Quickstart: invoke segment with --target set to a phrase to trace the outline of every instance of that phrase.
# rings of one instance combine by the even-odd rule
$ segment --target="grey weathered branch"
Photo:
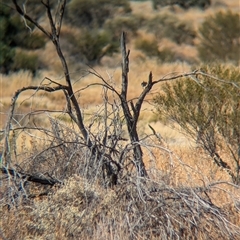
[[[49,38],[51,39],[52,37],[51,33],[50,33],[44,29],[44,27],[40,25],[40,24],[27,14],[23,11],[23,10],[19,5],[17,2],[17,0],[12,0],[18,13],[24,18],[31,22],[32,23],[41,31]]]
[[[10,168],[0,167],[1,172],[4,174],[8,176],[10,175],[16,177],[20,179],[24,179],[26,181],[38,183],[45,185],[49,185],[52,186],[57,183],[60,184],[61,184],[61,181],[58,180],[53,178],[49,178],[41,177],[34,175],[22,172],[20,172]]]
[[[34,90],[38,91],[40,90],[50,92],[58,91],[61,90],[66,89],[66,86],[62,86],[51,87],[43,86],[32,86],[24,87],[16,91],[12,99],[12,100],[8,117],[7,122],[5,129],[5,142],[4,146],[3,155],[4,162],[6,166],[10,165],[10,160],[11,162],[10,155],[9,138],[9,134],[11,127],[11,123],[15,109],[17,99],[20,94],[21,93],[28,90]]]
[[[143,160],[143,155],[141,147],[139,143],[139,138],[137,130],[137,124],[139,113],[135,106],[130,102],[133,112],[133,116],[130,110],[128,105],[127,96],[128,80],[129,64],[129,57],[130,51],[126,52],[126,34],[123,32],[121,36],[121,41],[122,63],[122,89],[120,97],[122,107],[127,124],[128,132],[131,142],[134,146],[133,153],[134,151],[134,159],[139,176],[143,177],[147,177],[147,174],[145,166]],[[140,108],[139,106],[139,112],[140,110],[141,106]]]
[[[67,87],[63,89],[67,91],[67,97],[70,101],[76,113],[76,118],[72,119],[75,120],[77,119],[77,124],[88,146],[91,147],[92,143],[89,137],[89,135],[84,124],[81,109],[75,96],[73,90],[68,65],[62,51],[59,40],[59,34],[60,28],[65,6],[66,6],[66,1],[62,0],[59,4],[60,9],[58,9],[59,13],[58,19],[58,23],[54,23],[52,14],[49,2],[49,0],[45,1],[46,2],[42,1],[42,3],[46,8],[47,13],[51,29],[51,33],[48,32],[40,25],[30,16],[24,13],[24,12],[17,2],[17,0],[13,0],[13,2],[18,13],[35,25],[38,28],[51,40],[55,47],[59,58],[62,64],[62,66],[64,73]],[[59,25],[60,22],[60,27]]]

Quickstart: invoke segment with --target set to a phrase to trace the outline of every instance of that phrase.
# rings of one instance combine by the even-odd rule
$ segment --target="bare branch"
[[[235,82],[231,81],[227,81],[223,79],[221,79],[210,74],[204,73],[206,72],[198,71],[197,74],[204,76],[206,76],[213,79],[223,83],[232,85],[237,88],[240,89],[240,86]]]
[[[0,167],[1,172],[4,174],[8,175],[17,176],[18,178],[25,179],[25,181],[28,181],[38,183],[45,185],[50,185],[52,186],[57,183],[61,183],[60,181],[52,178],[46,178],[37,176],[30,174],[25,173],[23,172],[19,172],[13,169],[8,169],[4,167]]]
[[[59,37],[61,31],[61,27],[63,18],[64,10],[65,10],[66,0],[60,0],[58,4],[58,7],[55,15],[55,19],[56,33],[57,37]]]
[[[44,1],[41,1],[44,6],[46,7],[47,11],[47,13],[49,21],[51,28],[52,36],[52,40],[53,42],[58,40],[58,36],[57,32],[53,19],[50,6],[49,1],[50,0],[46,0],[46,4]]]
[[[165,77],[161,79],[154,81],[151,83],[154,85],[160,82],[162,82],[174,80],[179,79],[185,77],[191,76],[195,76],[199,74],[198,70],[196,70],[194,71],[189,73],[181,74],[171,77]]]
[[[122,60],[122,90],[121,94],[122,98],[126,100],[127,96],[128,82],[129,62],[129,56],[130,52],[129,49],[127,53],[126,48],[126,33],[124,32],[122,32],[121,38],[121,42]]]
[[[148,82],[143,91],[138,99],[138,100],[135,105],[136,113],[135,120],[135,124],[137,123],[141,109],[142,104],[146,96],[151,90],[153,86],[152,77],[152,72],[150,72],[149,75]]]
[[[17,0],[12,0],[18,13],[24,18],[31,22],[32,23],[40,30],[50,39],[52,39],[52,37],[51,33],[50,33],[43,28],[39,23],[38,25],[38,22],[34,20],[27,14],[23,11],[19,5],[18,6]]]

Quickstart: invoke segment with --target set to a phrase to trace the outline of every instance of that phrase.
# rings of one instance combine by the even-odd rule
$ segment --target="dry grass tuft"
[[[44,139],[32,139],[30,147],[23,146],[22,156],[16,156],[19,170],[23,167],[30,173],[49,173],[56,178],[62,180],[62,185],[56,185],[52,187],[41,187],[33,183],[25,184],[17,179],[4,179],[2,183],[0,208],[2,232],[3,239],[110,239],[205,239],[236,239],[240,233],[239,223],[240,199],[239,187],[231,183],[227,175],[214,166],[208,157],[198,149],[192,147],[192,143],[187,144],[186,140],[180,145],[167,139],[159,142],[149,140],[141,141],[144,152],[146,166],[148,170],[149,178],[144,180],[138,177],[134,172],[123,173],[119,179],[119,184],[111,188],[104,187],[98,177],[98,163],[94,166],[88,166],[89,160],[89,154],[83,147],[76,131],[65,124],[50,118],[52,129]],[[64,143],[53,147],[52,143],[61,143],[60,139],[64,139]],[[90,178],[86,178],[90,168],[94,168],[90,174]],[[22,191],[18,190],[21,185]]]
[[[8,239],[29,239],[33,238],[42,239],[132,239],[174,239],[182,238],[187,239],[193,238],[202,239],[237,239],[240,230],[237,226],[239,219],[238,213],[239,209],[227,203],[223,208],[218,207],[209,200],[209,196],[204,194],[209,190],[202,188],[191,188],[185,187],[173,188],[163,183],[152,182],[142,185],[140,179],[130,179],[126,182],[112,190],[104,189],[96,184],[89,184],[85,179],[75,175],[68,179],[63,186],[55,190],[46,199],[32,201],[30,205],[23,205],[16,209],[11,209],[8,211],[1,211],[2,221],[3,236]],[[225,190],[221,189],[216,186],[218,188],[210,187],[211,191],[210,196],[222,194]]]

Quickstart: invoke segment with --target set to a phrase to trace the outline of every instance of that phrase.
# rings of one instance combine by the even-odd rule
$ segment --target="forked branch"
[[[83,120],[81,109],[79,105],[73,90],[68,65],[62,51],[59,40],[62,21],[64,11],[66,4],[66,0],[60,0],[55,18],[55,24],[54,22],[49,1],[50,0],[42,1],[42,3],[46,8],[47,13],[51,30],[51,33],[50,33],[36,21],[30,16],[26,13],[23,10],[18,4],[17,0],[13,0],[15,7],[19,14],[31,22],[51,40],[55,47],[59,58],[61,62],[65,77],[67,87],[63,89],[68,93],[65,94],[67,102],[71,102],[76,113],[76,117],[70,116],[77,124],[85,140],[86,144],[90,147],[93,145],[89,137],[89,135],[85,127]]]

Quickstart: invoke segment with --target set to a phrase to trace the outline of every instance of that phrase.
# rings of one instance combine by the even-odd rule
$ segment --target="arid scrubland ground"
[[[154,219],[154,209],[158,207],[134,201],[135,193],[141,201],[141,192],[136,193],[132,185],[139,183],[130,182],[128,192],[125,196],[124,190],[128,183],[118,186],[113,189],[106,189],[97,184],[88,183],[83,177],[76,174],[64,180],[64,186],[54,187],[47,196],[33,198],[15,209],[9,209],[1,202],[0,238],[7,239],[135,239],[223,239],[219,229],[223,228],[223,232],[232,232],[229,239],[238,239],[237,235],[240,231],[240,192],[239,188],[234,187],[228,174],[216,165],[202,149],[197,147],[196,143],[183,134],[178,126],[173,127],[159,120],[156,109],[152,101],[153,97],[162,90],[159,82],[152,90],[143,105],[138,126],[139,135],[143,137],[152,133],[149,123],[161,137],[161,142],[152,143],[148,146],[143,146],[144,162],[153,182],[159,186],[167,185],[172,192],[169,198],[176,199],[178,197],[184,200],[177,206],[166,203],[165,213],[160,212],[156,213],[166,217]],[[127,43],[127,48],[131,50],[130,55],[130,65],[128,98],[135,101],[143,90],[141,83],[148,80],[149,71],[153,72],[153,80],[157,80],[167,76],[186,73],[201,66],[196,47],[199,40],[197,36],[194,40],[194,44],[177,44],[165,37],[157,44],[160,50],[167,47],[175,53],[177,61],[164,63],[149,57],[135,47],[138,36],[148,39],[154,39],[154,35],[141,29],[136,37],[132,36]],[[59,119],[64,126],[72,127],[72,123],[64,112],[66,108],[66,102],[63,92],[48,93],[44,92],[27,91],[21,94],[17,101],[15,118],[16,124],[20,123],[27,126],[39,125],[52,128],[50,119]],[[64,76],[61,69],[61,63],[58,59],[53,45],[49,41],[44,50],[39,51],[40,58],[49,67],[38,72],[34,78],[28,71],[21,71],[7,75],[1,75],[0,84],[0,129],[4,129],[13,94],[19,89],[30,85],[49,84],[48,78],[59,83],[64,83]],[[82,109],[85,121],[91,123],[92,117],[102,113],[104,97],[103,89],[99,86],[89,86],[100,81],[96,76],[86,73],[87,66],[83,66],[83,70],[79,70],[79,64],[76,62],[69,66],[74,90]],[[239,0],[213,0],[210,8],[203,11],[196,8],[185,10],[178,7],[174,8],[174,14],[180,19],[192,23],[196,32],[205,17],[220,11],[227,11],[240,12]],[[33,153],[41,152],[47,141],[46,132],[29,132],[20,133],[14,146],[15,150],[19,155],[17,159],[20,163],[26,161],[28,166],[30,160],[26,160]],[[115,85],[116,89],[121,89],[121,53],[116,53],[112,56],[103,58],[100,65],[94,67],[92,71],[99,73],[106,81]],[[210,193],[204,192],[211,197],[211,202],[219,208],[219,212],[215,209],[208,208],[210,213],[201,211],[203,204],[196,207],[198,196],[189,190],[179,192],[175,189],[186,188],[207,187],[221,181],[223,185],[216,185]],[[169,6],[154,12],[150,1],[144,2],[131,2],[132,13],[149,18],[164,12],[172,11]],[[168,236],[164,236],[164,229],[157,238],[151,227],[157,225],[160,220],[163,224],[161,226],[169,227]],[[181,225],[181,220],[185,215],[187,224],[196,220],[197,230],[189,235],[184,232],[187,228],[190,232],[191,227],[187,225]],[[225,227],[218,215],[221,207],[230,224]],[[46,190],[40,186],[31,186],[29,188],[32,195]],[[138,211],[148,213],[143,217],[152,221],[138,222]],[[183,230],[183,235],[178,238],[173,234],[175,225]],[[36,111],[35,119],[28,119],[27,115],[28,111]],[[73,30],[63,25],[62,30],[63,35]],[[136,231],[136,225],[140,229],[150,234],[141,235],[141,230]],[[199,219],[190,219],[190,215],[199,215]],[[51,159],[56,162],[62,163],[65,159]],[[72,134],[70,130],[66,133],[66,138]],[[222,156],[228,157],[222,148]],[[78,166],[69,164],[72,170]],[[0,149],[4,147],[0,138]],[[173,211],[182,213],[175,216]],[[185,204],[189,207],[188,211],[184,208]],[[4,185],[4,192],[9,188]],[[0,197],[5,196],[1,190]],[[50,174],[47,169],[43,169],[46,173]],[[171,212],[166,209],[173,207]],[[29,171],[35,171],[29,167]]]

